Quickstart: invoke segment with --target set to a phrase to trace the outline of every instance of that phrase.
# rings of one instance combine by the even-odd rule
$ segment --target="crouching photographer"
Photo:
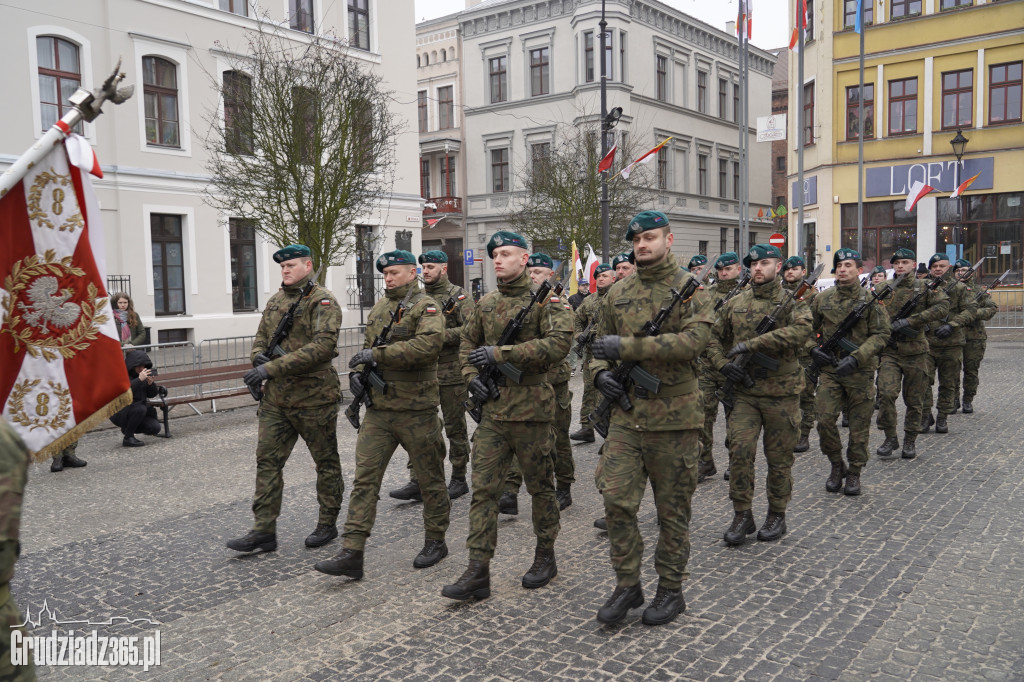
[[[155,407],[148,405],[147,399],[155,397],[161,393],[166,394],[166,389],[155,384],[156,371],[153,367],[152,361],[146,353],[140,350],[131,350],[126,353],[125,362],[131,381],[132,403],[112,416],[109,421],[122,429],[124,447],[138,447],[146,444],[135,436],[140,433],[155,436],[160,433],[161,427]]]

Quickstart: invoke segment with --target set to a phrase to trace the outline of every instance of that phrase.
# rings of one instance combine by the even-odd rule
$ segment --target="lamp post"
[[[961,175],[960,171],[962,158],[969,139],[963,136],[962,130],[958,127],[956,136],[951,140],[951,144],[956,160],[955,176],[954,180],[955,188],[959,187],[961,180]],[[962,196],[957,196],[957,219],[956,228],[954,236],[955,243],[959,257],[963,256],[962,211]]]

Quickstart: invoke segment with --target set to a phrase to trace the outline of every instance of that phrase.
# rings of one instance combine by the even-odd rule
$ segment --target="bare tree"
[[[316,265],[338,265],[356,249],[354,223],[378,210],[378,203],[391,193],[394,181],[395,142],[402,125],[392,111],[392,94],[382,88],[381,77],[350,55],[346,45],[331,36],[312,36],[302,44],[283,37],[274,26],[265,22],[248,34],[245,53],[229,57],[230,71],[209,74],[222,106],[207,111],[208,132],[203,143],[210,156],[206,167],[212,179],[205,198],[208,204],[225,214],[248,220],[267,240],[279,246],[300,242],[310,248]]]

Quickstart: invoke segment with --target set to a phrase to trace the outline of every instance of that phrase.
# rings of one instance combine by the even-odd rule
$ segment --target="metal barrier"
[[[140,350],[147,353],[157,373],[155,383],[160,385],[159,374],[164,373],[193,370],[200,366],[193,342],[175,342],[170,343],[141,345],[123,349],[125,354],[131,350]],[[168,397],[174,397],[191,394],[187,386],[168,388]]]
[[[1006,328],[1019,329],[1024,327],[1024,288],[1000,288],[989,292],[999,308],[997,314],[986,323],[986,327],[991,329]]]
[[[205,369],[214,367],[236,365],[250,362],[252,345],[254,336],[238,336],[209,339],[203,341],[199,344],[198,353],[198,366]],[[205,382],[197,386],[197,395],[209,396],[212,401],[219,394],[230,393],[245,388],[245,384],[239,378],[231,381]]]

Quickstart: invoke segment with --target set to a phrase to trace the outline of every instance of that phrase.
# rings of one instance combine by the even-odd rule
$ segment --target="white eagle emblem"
[[[75,294],[69,287],[58,292],[58,280],[54,277],[47,276],[38,278],[28,287],[27,294],[30,303],[19,303],[19,307],[24,311],[24,318],[27,324],[36,328],[43,332],[48,332],[47,324],[59,329],[69,329],[78,319],[82,310],[79,305],[68,300]]]

